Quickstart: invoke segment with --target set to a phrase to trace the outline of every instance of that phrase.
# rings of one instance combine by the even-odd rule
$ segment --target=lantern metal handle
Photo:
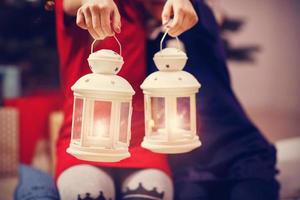
[[[160,42],[160,51],[162,51],[163,43],[163,42],[165,38],[168,33],[169,29],[167,29],[164,34]],[[175,39],[176,37],[178,49],[180,49],[180,42],[178,37],[176,35]]]
[[[113,36],[117,43],[118,43],[119,47],[119,53],[121,57],[122,55],[122,48],[121,44],[115,35]],[[95,43],[99,40],[97,39],[96,39],[92,42],[91,47],[91,53],[93,53]]]

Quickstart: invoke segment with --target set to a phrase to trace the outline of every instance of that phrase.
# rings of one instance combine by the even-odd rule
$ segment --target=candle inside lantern
[[[110,119],[111,113],[111,109],[112,105],[111,102],[103,101],[96,101],[94,105],[94,126],[92,134],[97,137],[108,137],[109,135]]]
[[[170,119],[170,128],[172,131],[175,130],[180,130],[180,127],[182,127],[183,116],[181,115],[177,116],[179,115],[174,116],[174,117]]]
[[[94,131],[94,136],[103,137],[108,137],[108,128],[105,123],[101,120],[97,120],[96,122],[95,120]]]
[[[157,134],[154,136],[157,138],[167,138],[168,134],[174,141],[174,139],[179,138],[187,131],[181,128],[184,121],[183,119],[183,115],[177,115],[170,118],[169,119],[169,128],[161,128],[157,129]],[[149,126],[151,127],[155,126],[154,121],[155,120],[150,120],[149,122]]]
[[[183,117],[182,115],[177,115],[177,114],[171,118],[169,122],[169,127],[168,131],[170,131],[169,137],[171,138],[169,139],[175,140],[181,137],[181,136],[185,131],[185,130],[181,128],[183,123],[184,122]]]

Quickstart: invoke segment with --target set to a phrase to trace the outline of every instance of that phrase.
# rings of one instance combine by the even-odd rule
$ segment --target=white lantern
[[[122,57],[114,51],[103,49],[93,53],[93,49],[94,41],[92,45],[92,51],[88,59],[89,65],[93,73],[88,74],[80,78],[72,87],[74,94],[73,118],[71,139],[70,146],[66,151],[81,160],[108,162],[114,162],[119,161],[130,156],[128,149],[130,137],[130,129],[132,109],[132,97],[135,92],[129,83],[123,78],[117,75],[121,68],[124,62]],[[120,55],[121,53],[121,46],[117,38],[115,38],[120,46]]]
[[[142,143],[142,147],[158,153],[181,153],[188,152],[200,146],[201,144],[198,136],[196,133],[196,104],[195,97],[200,87],[200,83],[196,80],[194,76],[189,73],[182,70],[186,64],[187,58],[186,54],[178,48],[168,48],[162,49],[162,42],[166,34],[165,34],[161,41],[161,50],[154,55],[154,61],[159,71],[150,74],[144,81],[141,86],[144,94],[145,110],[145,131],[146,133]]]

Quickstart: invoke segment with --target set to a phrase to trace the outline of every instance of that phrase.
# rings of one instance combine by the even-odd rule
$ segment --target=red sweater
[[[116,1],[122,14],[126,12],[126,17],[122,16],[122,32],[117,36],[121,43],[123,49],[122,54],[125,63],[118,75],[122,76],[130,82],[136,92],[133,98],[133,111],[131,131],[132,133],[129,150],[132,156],[119,162],[111,163],[89,162],[79,160],[67,153],[66,150],[69,145],[71,134],[71,130],[73,98],[73,94],[70,88],[81,76],[91,72],[88,66],[87,59],[90,52],[90,48],[92,40],[87,31],[79,28],[75,23],[75,19],[67,23],[63,9],[62,0],[56,0],[56,18],[57,36],[58,52],[60,60],[60,71],[62,88],[65,94],[64,111],[64,121],[57,144],[57,154],[56,177],[66,169],[74,165],[86,163],[98,166],[125,168],[156,168],[164,171],[170,175],[169,167],[165,156],[161,154],[155,154],[145,149],[141,148],[140,144],[144,135],[144,123],[143,96],[140,85],[146,76],[145,43],[145,33],[142,20],[138,10],[137,4],[130,0],[126,1],[122,0],[122,6]],[[95,50],[104,49],[111,49],[118,52],[118,46],[116,42],[113,38],[108,38],[103,41],[99,41],[96,46]]]

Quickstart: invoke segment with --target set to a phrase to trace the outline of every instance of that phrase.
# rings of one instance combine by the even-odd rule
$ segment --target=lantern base
[[[78,159],[87,161],[102,162],[117,162],[129,157],[130,157],[130,153],[125,149],[112,149],[96,148],[78,147],[74,145],[70,145],[70,146],[66,151]]]
[[[174,142],[163,142],[155,140],[151,140],[151,139],[145,137],[141,145],[142,147],[152,151],[156,153],[171,154],[186,153],[191,151],[200,146],[201,146],[201,143],[198,136],[196,136],[192,139],[184,139]]]

